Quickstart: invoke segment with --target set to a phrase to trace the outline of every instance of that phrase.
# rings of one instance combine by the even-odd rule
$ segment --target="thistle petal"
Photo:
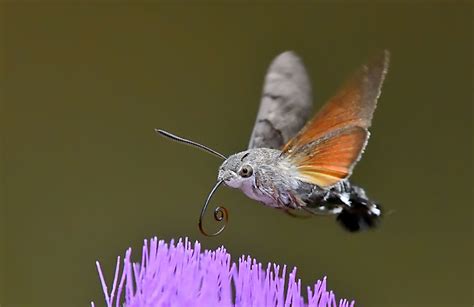
[[[301,292],[301,281],[297,276],[295,267],[286,277],[287,267],[269,263],[264,270],[262,264],[249,256],[242,256],[237,263],[231,261],[231,256],[223,246],[214,251],[205,250],[201,252],[201,245],[197,241],[193,244],[187,239],[179,239],[176,243],[172,240],[169,244],[155,237],[149,241],[145,240],[140,263],[132,263],[131,258],[131,248],[126,251],[122,266],[118,257],[111,289],[109,292],[100,263],[96,263],[107,307],[124,305],[128,307],[203,306],[228,306],[239,307],[248,306],[343,307],[353,307],[355,302],[344,299],[336,300],[334,293],[326,289],[326,277],[316,282],[313,287],[307,287],[307,295],[305,299]]]

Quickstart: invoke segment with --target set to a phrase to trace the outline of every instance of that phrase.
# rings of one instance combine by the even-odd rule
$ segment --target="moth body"
[[[219,169],[218,176],[218,181],[223,181],[228,187],[240,189],[247,196],[269,207],[287,210],[296,209],[308,211],[314,214],[325,215],[338,215],[338,220],[349,230],[355,231],[373,226],[375,220],[381,213],[379,206],[368,198],[362,188],[353,185],[346,179],[330,187],[322,187],[296,179],[297,170],[290,160],[284,157],[280,150],[264,148],[256,148],[237,153],[226,159]]]

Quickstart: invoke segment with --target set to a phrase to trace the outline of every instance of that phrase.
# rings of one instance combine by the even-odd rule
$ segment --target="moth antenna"
[[[227,159],[227,157],[220,153],[206,146],[196,142],[180,137],[166,131],[159,129],[155,129],[156,132],[175,141],[179,142],[199,148],[212,154],[225,160]]]
[[[211,237],[219,235],[225,228],[228,222],[228,212],[226,208],[225,207],[221,207],[219,206],[214,209],[214,219],[218,222],[220,222],[224,220],[224,223],[220,229],[214,233],[209,234],[204,230],[203,225],[203,218],[205,214],[208,205],[213,195],[218,188],[223,182],[223,180],[219,180],[212,189],[208,196],[204,205],[202,208],[200,216],[198,226],[199,224],[199,229],[202,234],[206,236]]]

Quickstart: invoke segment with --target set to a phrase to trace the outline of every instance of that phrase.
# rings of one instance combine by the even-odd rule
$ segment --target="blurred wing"
[[[288,157],[296,167],[301,180],[324,187],[333,185],[342,179],[349,177],[355,164],[359,159],[365,147],[369,134],[367,130],[370,126],[383,81],[387,70],[389,58],[389,52],[385,51],[372,59],[368,64],[361,67],[355,74],[338,92],[334,97],[330,99],[314,117],[296,136],[285,145],[282,155]]]
[[[249,148],[268,148],[279,149],[302,128],[309,118],[312,106],[311,88],[308,76],[301,60],[295,53],[288,51],[277,56],[273,61],[266,74],[260,106],[249,144]]]

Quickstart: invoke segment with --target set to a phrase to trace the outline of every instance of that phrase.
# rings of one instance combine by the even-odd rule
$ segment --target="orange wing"
[[[388,65],[389,53],[385,51],[372,59],[368,64],[361,67],[355,74],[338,92],[334,97],[330,99],[306,126],[292,139],[284,146],[282,154],[290,159],[296,167],[298,172],[297,176],[300,180],[324,187],[333,185],[342,179],[349,177],[354,166],[364,149],[369,135],[368,129],[370,126],[377,101]]]

